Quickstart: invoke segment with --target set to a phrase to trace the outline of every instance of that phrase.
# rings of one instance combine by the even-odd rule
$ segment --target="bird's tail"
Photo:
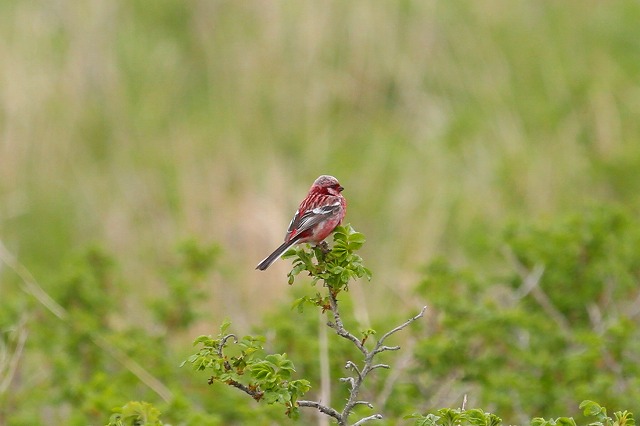
[[[265,270],[276,260],[292,245],[296,243],[297,239],[298,238],[294,238],[289,241],[285,242],[280,246],[272,253],[258,264],[256,268],[258,270]]]

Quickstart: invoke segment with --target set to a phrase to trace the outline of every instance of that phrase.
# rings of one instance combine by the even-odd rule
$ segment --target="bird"
[[[345,217],[347,205],[346,199],[342,194],[343,188],[335,177],[328,175],[321,175],[314,182],[310,188],[306,197],[302,200],[289,225],[283,243],[268,256],[257,265],[256,270],[265,270],[290,247],[295,244],[306,243],[319,243],[329,236]]]

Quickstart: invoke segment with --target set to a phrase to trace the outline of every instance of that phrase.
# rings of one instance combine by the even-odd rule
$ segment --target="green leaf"
[[[614,418],[615,416],[616,420],[615,424],[618,426],[635,426],[635,421],[632,413],[625,410],[626,411],[622,412],[618,411],[614,413]]]
[[[297,254],[297,252],[295,248],[290,248],[282,254],[281,258],[284,259],[289,259],[287,258],[295,257]]]
[[[334,231],[333,237],[334,241],[334,242],[341,241],[347,241],[348,237],[348,235],[346,231],[343,227],[337,227]]]
[[[134,401],[130,401],[121,408],[113,409],[118,413],[111,416],[109,426],[136,426],[140,425],[145,426],[162,426],[163,424],[160,420],[160,411],[151,404],[146,402]]]
[[[278,401],[278,400],[280,396],[277,392],[269,391],[265,391],[262,400],[266,402],[268,404],[273,404]]]
[[[456,426],[460,424],[462,420],[462,415],[461,410],[457,409],[444,408],[437,411],[440,416],[442,421],[441,424],[445,426]]]
[[[561,417],[556,420],[556,425],[559,426],[576,426],[576,423],[574,419],[570,417]]]
[[[538,417],[534,417],[530,422],[530,426],[551,426],[549,422],[543,418]]]
[[[596,416],[599,420],[603,420],[606,416],[606,408],[602,407],[597,403],[593,401],[588,400],[584,400],[579,406],[580,409],[583,409],[583,414],[586,416]]]
[[[227,331],[228,328],[230,327],[231,323],[228,319],[224,319],[220,327],[220,335],[225,335]]]
[[[303,313],[304,307],[305,304],[310,303],[309,297],[305,296],[295,300],[293,304],[291,309],[297,309],[298,313]]]
[[[211,341],[212,341],[212,337],[210,336],[205,335],[201,335],[194,340],[193,345],[195,346],[199,344],[205,344],[205,345]]]
[[[404,416],[404,419],[417,419],[413,426],[438,426],[440,417],[434,414],[430,413],[426,415],[416,414]]]
[[[366,241],[365,236],[361,233],[357,232],[353,232],[350,236],[349,234],[349,239],[350,243],[360,243],[361,245]]]

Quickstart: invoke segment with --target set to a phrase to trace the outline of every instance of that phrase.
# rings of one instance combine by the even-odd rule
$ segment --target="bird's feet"
[[[319,243],[318,242],[317,247],[321,250],[324,255],[327,255],[331,250],[329,247],[328,243],[325,241],[323,241]]]

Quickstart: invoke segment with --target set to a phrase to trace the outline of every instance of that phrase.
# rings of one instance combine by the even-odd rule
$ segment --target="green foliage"
[[[12,379],[0,386],[0,423],[10,426],[46,424],[98,425],[110,409],[130,399],[154,400],[170,424],[275,424],[282,414],[235,391],[211,397],[194,372],[175,368],[187,355],[188,337],[232,314],[235,324],[258,324],[286,353],[300,355],[295,365],[301,377],[317,379],[318,373],[318,315],[298,314],[281,305],[277,276],[252,274],[258,239],[281,218],[280,209],[320,171],[337,175],[346,187],[350,215],[376,241],[365,252],[382,284],[368,289],[366,306],[355,305],[379,331],[413,304],[411,277],[420,263],[438,253],[418,294],[432,307],[426,328],[408,341],[397,339],[404,349],[417,340],[417,368],[388,381],[390,396],[384,399],[386,371],[367,389],[384,400],[385,412],[397,416],[424,406],[452,405],[463,393],[510,423],[525,424],[530,415],[575,415],[577,402],[587,398],[636,410],[640,374],[633,355],[639,353],[637,302],[637,221],[640,204],[640,122],[636,89],[640,66],[640,4],[634,0],[611,2],[558,1],[232,2],[133,1],[61,2],[7,0],[0,2],[1,145],[0,152],[0,233],[2,242],[67,314],[65,321],[48,311],[4,260],[0,265],[0,332],[8,353],[16,355]],[[198,266],[165,252],[186,233],[204,235],[229,249],[229,266],[216,261],[214,273],[194,274]],[[107,350],[119,350],[171,389],[174,398],[166,402]],[[621,206],[622,220],[590,211],[590,220],[581,214],[593,202]],[[329,347],[331,377],[338,377],[347,350],[339,342]],[[298,286],[290,290],[317,305],[322,297],[305,295]],[[343,318],[350,330],[370,327],[351,318]],[[522,286],[522,282],[543,273],[537,287]],[[351,309],[353,292],[341,295],[341,305]],[[21,352],[14,329],[27,338]],[[508,252],[508,262],[494,252]]]
[[[151,302],[151,306],[156,319],[165,325],[170,332],[188,328],[198,317],[198,307],[205,298],[206,293],[204,287],[207,277],[216,264],[221,251],[218,245],[214,244],[202,246],[192,239],[182,242],[178,248],[180,257],[177,263],[169,268],[164,274],[168,294]]]
[[[163,424],[160,420],[160,411],[153,406],[153,405],[146,402],[130,401],[120,408],[114,409],[115,413],[111,417],[107,426],[162,426]]]
[[[469,410],[459,409],[444,408],[437,411],[437,414],[428,414],[426,415],[414,414],[404,417],[407,419],[415,419],[414,426],[500,426],[503,420],[491,413],[486,413],[480,409],[473,409]]]
[[[286,409],[286,415],[296,419],[299,415],[296,401],[310,389],[310,383],[306,380],[292,380],[292,375],[295,371],[293,363],[287,358],[286,354],[265,354],[262,344],[264,337],[246,336],[239,340],[232,334],[225,334],[231,323],[223,322],[218,337],[200,336],[195,340],[194,345],[202,346],[197,353],[193,354],[182,364],[191,363],[196,371],[210,371],[212,375],[209,380],[210,384],[216,381],[235,387],[245,392],[257,401],[263,400],[268,404],[282,404]],[[234,349],[236,353],[232,356],[225,353]],[[234,346],[230,348],[230,341],[234,341]]]
[[[354,252],[361,248],[365,241],[364,235],[356,231],[349,225],[337,227],[333,234],[334,245],[330,251],[325,245],[319,245],[309,249],[300,246],[290,249],[282,256],[286,259],[293,258],[293,268],[288,274],[288,284],[293,284],[296,277],[302,272],[307,272],[312,280],[312,286],[321,280],[335,295],[343,290],[348,292],[348,285],[349,281],[364,277],[370,280],[372,275],[370,270],[364,266],[362,258]],[[301,312],[305,303],[328,308],[328,299],[318,293],[313,297],[304,297],[297,300],[293,306]]]
[[[537,265],[543,265],[545,269],[540,286],[553,304],[571,324],[584,326],[590,322],[588,307],[596,305],[605,297],[612,301],[622,301],[633,294],[640,279],[640,256],[637,249],[640,245],[640,227],[633,216],[619,208],[602,206],[590,208],[543,225],[525,223],[521,221],[508,227],[505,233],[504,241],[523,268],[530,270]],[[510,281],[513,288],[520,285],[518,276],[513,276]],[[537,303],[531,298],[527,298],[524,303]],[[599,303],[604,312],[610,307]]]
[[[576,421],[571,417],[559,417],[554,419],[535,418],[530,421],[531,426],[576,426]]]
[[[38,282],[34,284],[38,299],[26,294],[26,301],[3,299],[3,304],[11,300],[23,311],[8,309],[0,313],[0,328],[5,331],[12,322],[17,334],[8,343],[12,353],[18,357],[14,368],[23,367],[19,372],[20,380],[2,381],[4,387],[0,388],[0,421],[10,425],[39,424],[34,415],[40,408],[49,410],[54,423],[61,415],[66,419],[63,423],[73,425],[98,424],[104,421],[105,414],[128,399],[141,398],[155,402],[163,411],[167,422],[181,421],[213,426],[221,425],[217,411],[224,412],[225,402],[203,398],[205,393],[189,392],[187,399],[183,392],[194,379],[180,373],[176,367],[183,356],[163,334],[150,332],[144,320],[122,322],[127,303],[135,304],[135,300],[123,300],[118,296],[123,288],[128,288],[115,258],[100,247],[92,246],[70,258],[60,266],[60,271],[46,284],[52,291],[48,296]],[[192,241],[181,247],[179,257],[171,271],[185,282],[196,278],[205,280],[215,261],[215,249]],[[129,424],[138,411],[152,425],[155,411],[145,404],[131,403],[122,408],[120,417],[111,419]],[[190,295],[181,299],[181,309],[197,313],[200,299],[192,295],[198,293],[194,287]],[[160,395],[150,387],[150,380],[156,380],[168,389],[170,394]],[[3,344],[0,340],[0,379],[4,377]],[[168,313],[158,318],[160,324],[176,324]],[[25,347],[21,352],[17,350],[20,335],[27,337]],[[46,301],[56,307],[55,314],[38,301]],[[73,406],[73,410],[65,415],[65,406]],[[47,347],[45,356],[37,349]],[[199,262],[188,262],[189,257]],[[234,407],[241,410],[242,403]]]
[[[296,370],[300,377],[307,379],[313,386],[314,393],[309,394],[315,397],[318,393],[318,385],[322,379],[319,364],[322,350],[319,335],[319,327],[326,327],[325,315],[318,315],[318,308],[314,302],[300,302],[309,298],[313,299],[324,300],[324,296],[318,292],[316,296],[305,296],[309,291],[309,286],[296,286],[289,288],[291,295],[296,301],[305,304],[307,308],[299,312],[286,303],[264,316],[260,323],[254,326],[256,333],[269,335],[273,345],[277,344],[278,350],[287,353],[295,362]],[[345,360],[354,358],[354,347],[342,339],[331,339],[326,350],[330,378],[343,377]],[[332,401],[344,401],[348,396],[347,386],[335,386],[332,390]],[[354,309],[352,297],[341,297],[340,302],[341,309],[345,312],[350,312]],[[357,331],[361,325],[350,315],[343,318],[346,328]],[[373,378],[367,387],[373,391],[381,389],[382,385],[380,381]],[[308,410],[306,421],[311,421]],[[386,371],[381,371],[380,375],[384,377]],[[380,322],[374,325],[384,327]]]
[[[588,426],[635,426],[635,422],[633,414],[627,410],[614,412],[614,419],[608,417],[606,408],[593,401],[586,400],[581,403],[579,408],[582,409],[585,416],[591,416],[596,417],[597,422],[593,422]]]
[[[415,419],[414,426],[502,426],[502,419],[491,413],[486,413],[480,409],[473,409],[469,410],[444,408],[439,410],[435,414],[431,413],[424,415],[418,414],[414,414],[404,417],[407,419]],[[627,411],[621,412],[619,411],[614,414],[615,420],[606,415],[606,409],[597,403],[589,400],[584,400],[579,406],[583,411],[584,416],[591,417],[596,417],[596,421],[589,423],[589,426],[635,426],[633,414]],[[576,426],[576,421],[571,417],[560,417],[553,419],[546,419],[537,417],[530,420],[530,426]]]
[[[640,247],[640,227],[631,214],[615,207],[598,207],[542,224],[520,224],[508,227],[501,243],[502,264],[496,259],[477,268],[458,268],[443,259],[431,262],[418,291],[430,300],[435,313],[428,337],[418,344],[416,355],[419,365],[414,371],[420,378],[422,392],[433,393],[452,373],[459,377],[458,385],[472,386],[477,403],[490,407],[512,422],[522,422],[528,413],[551,415],[558,412],[574,414],[579,401],[595,397],[609,405],[633,407],[640,398],[638,365],[633,354],[640,352],[640,332],[634,306],[638,297],[637,284],[640,280],[640,252],[633,248]],[[501,265],[492,270],[488,265]]]
[[[355,362],[348,358],[342,361],[349,374],[339,380],[348,384],[346,403],[337,409],[323,401],[297,400],[311,388],[309,380],[291,380],[291,375],[295,370],[292,363],[285,354],[265,355],[261,343],[263,339],[250,336],[238,340],[234,334],[226,334],[230,322],[223,323],[217,337],[202,336],[195,340],[195,344],[204,346],[186,361],[192,364],[196,370],[213,370],[209,383],[219,381],[239,389],[258,401],[264,400],[269,404],[279,403],[285,405],[287,417],[299,418],[298,406],[315,409],[337,421],[339,425],[347,426],[350,416],[358,406],[365,405],[374,408],[372,403],[360,399],[361,389],[370,372],[379,369],[390,369],[389,365],[378,362],[378,355],[386,351],[397,351],[400,346],[386,346],[385,340],[418,319],[423,317],[426,307],[417,315],[390,330],[368,348],[365,344],[368,338],[376,333],[373,329],[364,330],[361,340],[344,327],[337,296],[342,290],[348,290],[348,281],[365,276],[370,277],[371,273],[364,266],[361,257],[354,253],[364,244],[364,237],[349,226],[336,228],[332,250],[325,243],[309,252],[304,250],[292,251],[288,257],[295,257],[293,271],[289,275],[290,279],[305,269],[312,278],[312,284],[322,281],[323,291],[329,294],[323,297],[318,292],[315,298],[303,297],[294,304],[300,315],[304,312],[301,308],[305,302],[321,308],[321,314],[331,310],[330,319],[325,325],[333,330],[337,336],[347,341],[358,357]],[[239,347],[237,355],[225,354],[231,339]],[[358,424],[374,419],[379,420],[383,418],[380,413],[361,418]],[[323,372],[324,378],[329,373]]]

